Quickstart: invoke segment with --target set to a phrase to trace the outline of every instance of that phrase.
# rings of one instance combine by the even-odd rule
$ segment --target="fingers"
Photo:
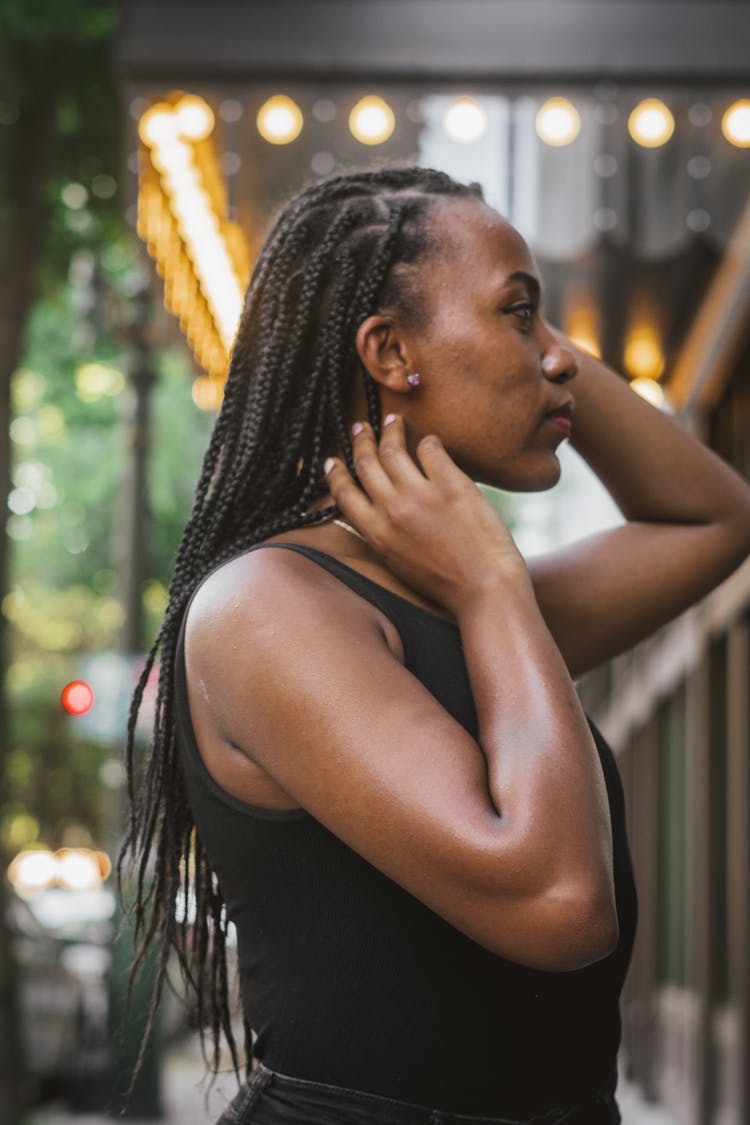
[[[326,461],[324,467],[326,482],[334,502],[344,516],[349,520],[359,529],[364,527],[372,515],[372,505],[368,497],[358,486],[350,474],[345,463],[337,458],[330,457]]]
[[[356,422],[352,428],[353,439],[352,444],[354,466],[361,485],[369,496],[376,502],[385,502],[392,496],[393,488],[391,481],[380,460],[380,454],[373,430],[368,423]]]
[[[445,449],[440,439],[435,435],[428,435],[420,440],[416,452],[419,463],[428,479],[440,483],[455,485],[466,479],[464,474],[458,467]]]
[[[378,451],[382,467],[396,488],[417,488],[424,483],[424,477],[408,451],[406,441],[405,422],[401,415],[388,414],[384,420]]]
[[[352,444],[354,465],[360,485],[352,477],[345,463],[338,458],[328,458],[324,467],[327,483],[333,499],[341,512],[361,530],[365,530],[370,526],[375,515],[376,505],[386,505],[393,495],[394,488],[379,459],[379,451],[372,428],[366,423],[356,423],[352,428],[353,439]]]
[[[404,419],[392,413],[385,418],[379,444],[375,438],[374,432],[368,423],[355,423],[352,429],[353,437],[352,445],[355,470],[360,483],[370,498],[377,502],[386,503],[394,497],[394,490],[417,487],[424,482],[424,477],[407,450]]]

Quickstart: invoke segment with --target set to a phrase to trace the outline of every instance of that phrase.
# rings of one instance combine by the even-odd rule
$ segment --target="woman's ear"
[[[373,315],[364,320],[359,327],[356,337],[356,348],[361,362],[368,374],[380,385],[396,393],[407,393],[412,389],[407,377],[414,371],[410,361],[408,348],[403,331],[397,324],[394,318],[383,315]]]

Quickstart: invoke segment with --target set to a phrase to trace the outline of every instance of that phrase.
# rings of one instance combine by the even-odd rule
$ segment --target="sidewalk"
[[[213,1125],[237,1091],[236,1080],[231,1072],[220,1074],[209,1091],[197,1040],[191,1040],[166,1056],[162,1088],[165,1116],[160,1123],[129,1118],[114,1118],[96,1115],[76,1115],[65,1112],[63,1108],[47,1107],[35,1111],[28,1115],[25,1125],[111,1125],[118,1120],[127,1125]],[[622,1114],[622,1125],[680,1125],[673,1118],[657,1107],[649,1105],[640,1098],[635,1088],[621,1081],[618,1091],[618,1101]]]

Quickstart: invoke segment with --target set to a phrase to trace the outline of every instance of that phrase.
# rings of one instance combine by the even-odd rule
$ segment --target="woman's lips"
[[[557,412],[552,412],[547,415],[545,420],[550,422],[558,428],[566,437],[570,436],[572,429],[572,422],[569,410],[562,410]]]

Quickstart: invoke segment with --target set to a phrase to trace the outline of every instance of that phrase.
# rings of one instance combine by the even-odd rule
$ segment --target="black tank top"
[[[574,1103],[596,1089],[614,1092],[620,1028],[618,998],[631,954],[636,918],[636,900],[626,836],[622,787],[611,750],[592,725],[608,791],[613,833],[615,883],[620,929],[619,943],[611,955],[590,967],[567,973],[547,973],[509,962],[472,941],[362,858],[304,810],[270,810],[249,805],[225,792],[208,772],[200,756],[190,720],[185,678],[183,625],[176,656],[176,694],[181,762],[196,825],[237,930],[241,990],[247,1021],[257,1036],[253,1053],[269,1068],[289,1075],[471,1115],[525,1118],[554,1106]],[[314,561],[387,615],[402,638],[406,666],[475,739],[479,732],[458,627],[363,576],[327,554],[303,545],[259,544],[296,551]]]

